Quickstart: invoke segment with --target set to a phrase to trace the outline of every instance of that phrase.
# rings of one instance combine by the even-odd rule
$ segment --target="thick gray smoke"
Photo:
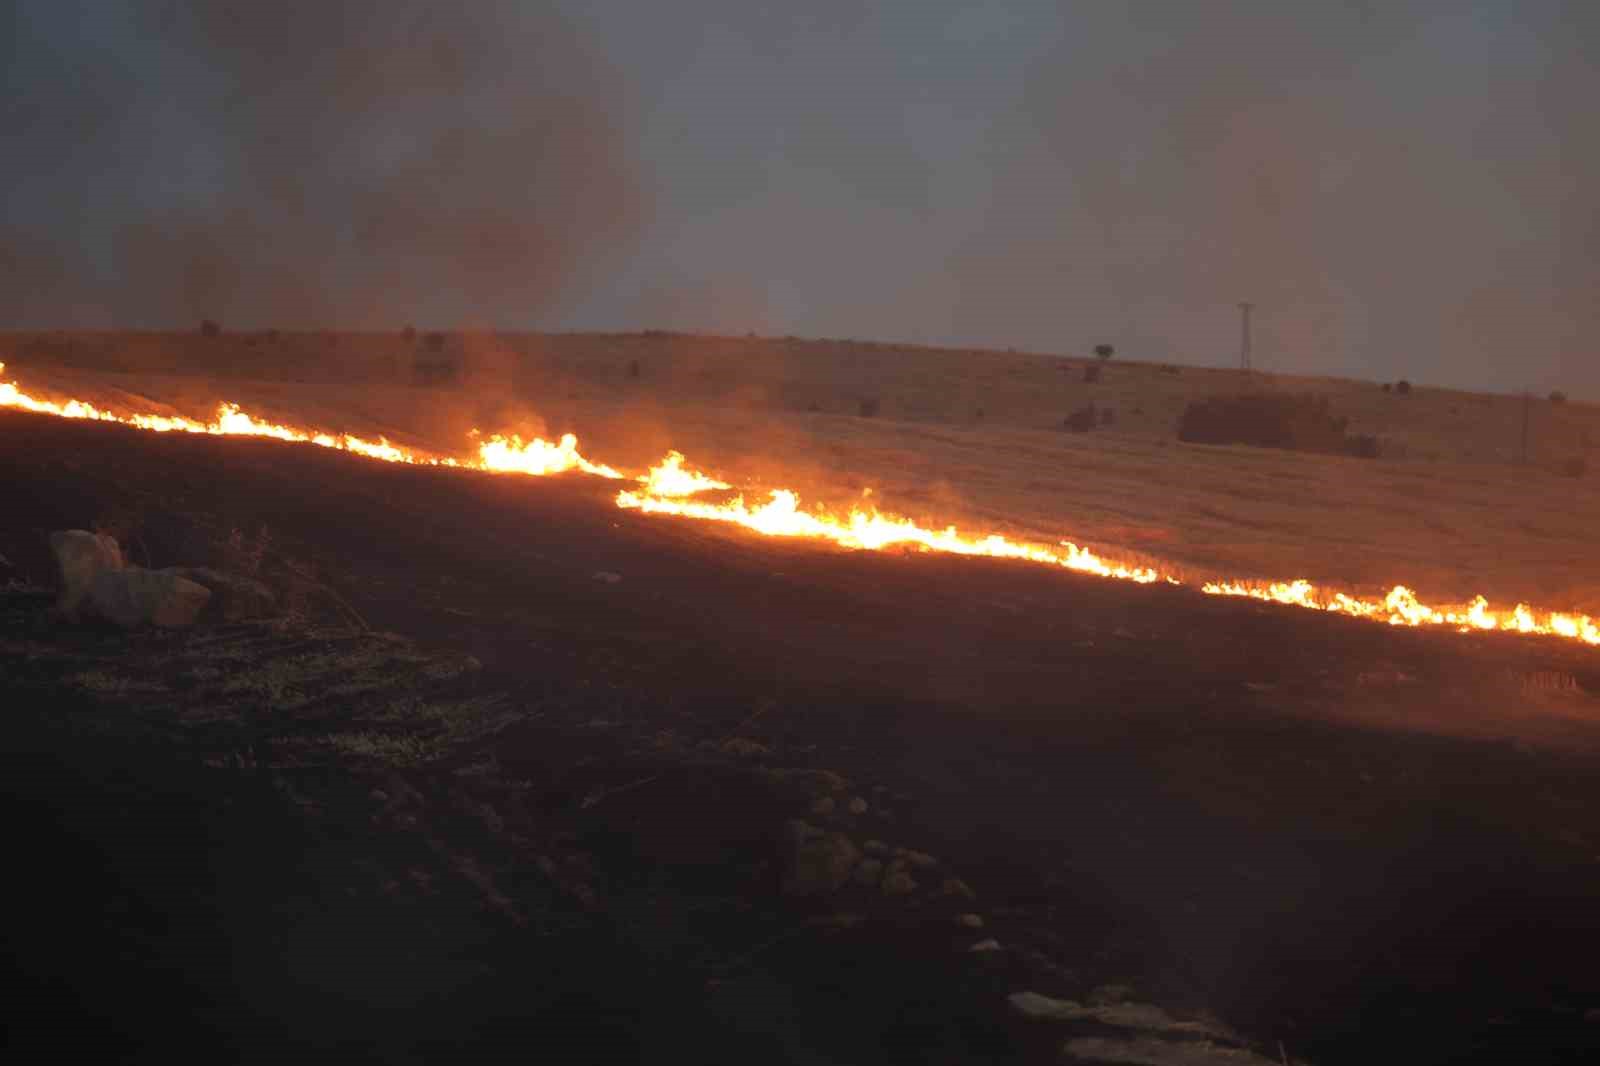
[[[564,22],[515,2],[426,3],[403,0],[218,0],[115,5],[42,2],[11,4],[5,82],[8,107],[0,121],[6,203],[0,258],[8,282],[0,307],[5,324],[190,326],[203,315],[239,325],[383,326],[537,321],[603,252],[633,235],[641,210],[614,77]]]
[[[1264,367],[1493,388],[1562,388],[1600,398],[1600,145],[1592,112],[1600,93],[1600,4],[1589,0],[1402,0],[1296,3],[1279,0],[992,0],[632,3],[565,0],[566,20],[535,3],[373,0],[116,4],[26,0],[6,5],[0,122],[0,325],[190,325],[202,314],[240,325],[464,324],[508,327],[754,331],[1078,352],[1105,341],[1123,357],[1223,363],[1237,352],[1237,300],[1256,303],[1257,358]]]
[[[1032,263],[1080,320],[1095,320],[1128,348],[1225,357],[1232,350],[1233,302],[1250,299],[1260,306],[1258,348],[1279,369],[1359,372],[1512,387],[1577,373],[1600,385],[1590,366],[1600,342],[1600,145],[1592,104],[1600,95],[1600,4],[1540,1],[1467,5],[1436,0],[1364,4],[1188,3],[1183,0],[1131,0],[1075,20],[1068,35],[1032,68],[1017,140],[1035,145],[1023,164],[1006,169],[1007,202],[1040,204],[1039,180],[1061,181],[1061,211],[1014,213],[979,242],[974,260],[1003,258],[1009,249],[1046,248]]]

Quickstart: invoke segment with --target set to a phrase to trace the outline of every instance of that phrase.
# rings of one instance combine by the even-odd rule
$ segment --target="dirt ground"
[[[138,1062],[197,1047],[229,1060],[272,1061],[312,1046],[354,1061],[413,1062],[528,1054],[568,1061],[630,1061],[689,1053],[705,1062],[1007,1062],[1066,1061],[1584,1062],[1600,1053],[1600,913],[1600,658],[1559,641],[1426,633],[978,559],[857,554],[618,512],[595,482],[396,468],[273,441],[179,438],[0,412],[1,677],[12,854],[13,1045]],[[150,566],[203,561],[236,530],[314,577],[328,596],[289,620],[129,636],[49,621],[47,531],[111,519]],[[792,819],[902,865],[916,888],[793,892]],[[1028,1020],[1006,998],[1024,990],[1087,1005],[1076,1022]],[[1123,1025],[1132,1004],[1157,1005],[1197,1028]]]

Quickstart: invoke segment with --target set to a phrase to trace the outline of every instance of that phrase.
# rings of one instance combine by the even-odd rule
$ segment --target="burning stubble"
[[[505,433],[471,433],[476,454],[444,456],[322,429],[265,422],[229,403],[220,404],[211,422],[142,413],[118,414],[79,400],[48,400],[28,394],[16,382],[0,379],[0,406],[60,417],[114,422],[149,431],[263,437],[336,449],[372,460],[475,471],[543,476],[576,472],[621,483],[614,501],[618,509],[733,525],[764,536],[818,540],[852,550],[877,551],[891,548],[1015,560],[1141,584],[1183,584],[1160,567],[1108,557],[1063,539],[1053,544],[1018,542],[998,533],[976,534],[952,527],[932,528],[864,503],[841,509],[803,505],[800,495],[789,488],[744,488],[690,466],[676,450],[642,473],[632,474],[583,455],[573,433],[553,441]],[[1247,598],[1401,626],[1431,626],[1463,632],[1498,631],[1557,637],[1600,646],[1600,621],[1576,612],[1537,610],[1520,603],[1509,610],[1493,610],[1482,595],[1462,605],[1440,607],[1422,603],[1411,589],[1399,584],[1380,600],[1319,587],[1306,580],[1217,579],[1199,585],[1205,594]]]

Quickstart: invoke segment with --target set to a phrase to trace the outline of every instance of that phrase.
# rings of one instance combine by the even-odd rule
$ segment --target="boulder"
[[[787,850],[783,888],[786,895],[801,897],[825,895],[838,891],[848,880],[861,855],[859,850],[846,834],[825,831],[795,819],[787,825]]]
[[[147,625],[163,627],[181,627],[194,624],[213,594],[205,587],[171,573],[134,568],[102,570],[94,577],[82,606],[84,612],[129,630]]]
[[[275,612],[276,604],[275,596],[269,587],[257,580],[241,574],[204,567],[171,567],[156,572],[174,575],[208,589],[212,595],[205,612],[208,617],[230,622],[271,616]]]
[[[89,593],[92,582],[99,573],[120,571],[124,565],[121,548],[113,537],[81,530],[67,530],[50,533],[48,540],[57,562],[61,589],[56,609],[65,618],[75,617]]]
[[[889,863],[881,883],[883,894],[892,896],[908,895],[916,891],[918,884],[908,871],[906,862],[902,859],[896,859]]]

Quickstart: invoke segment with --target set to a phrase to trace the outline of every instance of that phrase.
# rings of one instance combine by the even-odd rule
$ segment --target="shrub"
[[[1401,379],[1395,383],[1394,390],[1397,394],[1404,395],[1410,394],[1412,387],[1410,382],[1405,379]]]
[[[1377,437],[1373,435],[1353,435],[1348,438],[1349,454],[1362,458],[1377,458],[1379,454],[1379,443]]]
[[[1387,394],[1392,392],[1393,388],[1392,383],[1383,383],[1382,387],[1382,391]]]
[[[446,339],[445,334],[441,332],[429,332],[425,337],[425,344],[428,350],[434,352],[440,352],[444,350]]]
[[[216,321],[209,319],[204,319],[200,324],[200,332],[203,336],[210,337],[220,336],[221,328]]]
[[[1572,456],[1563,461],[1560,468],[1562,474],[1571,477],[1583,477],[1587,471],[1587,463],[1585,458],[1581,456]]]
[[[1102,361],[1108,360],[1114,355],[1115,351],[1114,346],[1107,344],[1099,344],[1094,347],[1093,351],[1096,357]]]
[[[1368,458],[1377,457],[1377,438],[1346,436],[1347,419],[1331,414],[1326,397],[1287,395],[1248,394],[1217,397],[1191,402],[1180,416],[1177,438],[1187,443],[1238,444],[1331,454],[1345,454]]]
[[[1063,427],[1071,432],[1080,433],[1087,433],[1097,425],[1097,413],[1092,401],[1089,405],[1070,414],[1063,420]]]
[[[875,397],[860,398],[858,407],[859,417],[868,418],[874,417],[879,414],[881,407],[880,400]]]
[[[638,359],[632,359],[628,365],[628,374],[630,378],[639,378],[641,371],[640,364]]]
[[[409,343],[414,342],[417,336],[417,332],[414,326],[408,325],[402,329],[402,336],[405,341]]]
[[[1549,401],[1553,404],[1561,404],[1565,402],[1567,398],[1566,394],[1561,390],[1553,390],[1548,397]]]
[[[1101,372],[1101,367],[1096,364],[1089,364],[1084,367],[1083,372],[1083,379],[1085,383],[1095,383],[1100,380]]]

